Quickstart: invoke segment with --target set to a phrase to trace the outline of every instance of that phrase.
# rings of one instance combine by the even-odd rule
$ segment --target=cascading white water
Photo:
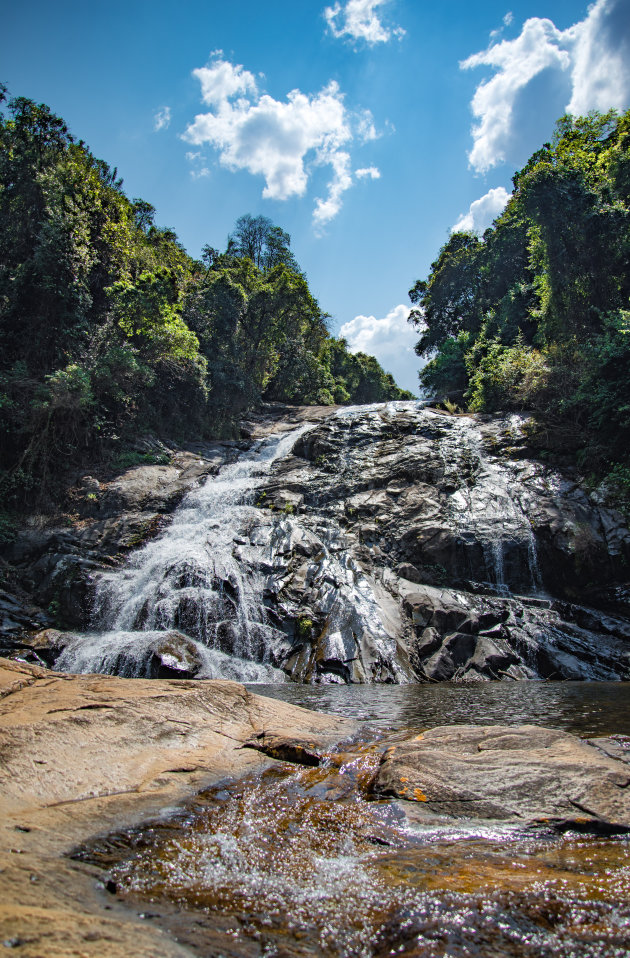
[[[253,504],[256,492],[267,478],[274,461],[288,454],[299,437],[313,425],[307,424],[284,434],[259,441],[252,449],[186,496],[165,532],[136,552],[124,568],[102,574],[96,589],[94,624],[98,631],[77,637],[66,647],[54,666],[62,670],[77,672],[112,672],[133,676],[148,675],[152,658],[157,654],[168,662],[173,654],[168,644],[174,630],[184,633],[188,641],[177,652],[180,669],[185,668],[187,659],[195,659],[197,677],[269,682],[285,681],[284,673],[268,664],[274,647],[283,638],[266,620],[263,598],[264,581],[253,560],[262,553],[258,527],[260,512]]]
[[[510,588],[506,578],[506,549],[512,546],[521,555],[527,557],[529,583],[523,583],[529,592],[536,594],[542,593],[542,579],[538,563],[535,537],[529,520],[517,494],[518,483],[505,462],[497,463],[485,450],[477,424],[466,417],[449,420],[450,429],[440,441],[440,451],[446,472],[461,469],[463,463],[471,469],[470,481],[462,484],[460,475],[456,481],[458,487],[449,500],[451,514],[464,539],[469,532],[482,544],[486,568],[491,572],[494,586],[500,594],[509,595]],[[520,423],[517,417],[513,417],[511,428],[518,429]]]

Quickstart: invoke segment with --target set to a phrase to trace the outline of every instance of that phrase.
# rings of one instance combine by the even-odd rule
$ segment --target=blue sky
[[[630,106],[630,0],[599,0],[590,6],[577,0],[489,0],[430,3],[419,0],[179,0],[112,0],[104,5],[71,0],[26,0],[3,13],[0,41],[0,77],[12,93],[46,102],[98,156],[117,166],[129,196],[145,198],[157,208],[159,225],[172,227],[193,256],[206,244],[222,249],[238,215],[265,214],[291,234],[295,253],[335,333],[341,330],[353,348],[373,352],[406,388],[416,388],[419,361],[411,349],[416,336],[406,322],[409,287],[423,277],[454,225],[482,230],[507,202],[512,174],[551,133],[556,119],[568,109],[574,112]]]

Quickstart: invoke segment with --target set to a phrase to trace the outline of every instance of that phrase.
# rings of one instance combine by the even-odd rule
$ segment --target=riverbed
[[[361,720],[361,730],[353,739],[328,752],[318,769],[277,762],[263,772],[220,782],[165,819],[93,843],[78,855],[106,870],[110,889],[146,920],[165,929],[192,953],[216,958],[260,956],[354,958],[393,955],[422,958],[455,958],[508,955],[517,958],[620,958],[627,955],[630,936],[630,843],[625,836],[602,837],[469,819],[429,821],[414,815],[414,804],[374,795],[371,784],[384,749],[434,725],[461,724],[545,725],[587,737],[612,734],[623,748],[630,747],[630,699],[628,683],[541,683],[416,686],[256,686],[254,690],[289,702]]]

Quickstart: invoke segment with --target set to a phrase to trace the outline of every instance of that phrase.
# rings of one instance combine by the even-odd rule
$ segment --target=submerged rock
[[[532,726],[445,726],[432,729],[386,751],[373,783],[375,793],[419,803],[430,812],[457,818],[475,818],[517,821],[522,824],[548,825],[561,830],[580,830],[609,833],[630,831],[630,742],[623,749],[613,740],[583,741],[568,733]]]

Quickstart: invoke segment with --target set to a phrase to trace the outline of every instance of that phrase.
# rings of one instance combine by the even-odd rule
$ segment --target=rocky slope
[[[171,466],[140,467],[106,486],[85,479],[78,495],[83,514],[69,530],[26,534],[6,556],[31,600],[48,607],[66,627],[37,635],[37,610],[5,603],[5,648],[30,649],[43,662],[72,670],[115,671],[131,675],[225,676],[248,680],[281,681],[283,673],[300,682],[383,682],[547,678],[617,679],[630,677],[630,606],[624,584],[630,551],[630,533],[623,517],[581,486],[575,476],[561,474],[529,455],[526,418],[452,416],[411,402],[348,409],[272,411],[247,426],[248,439],[179,455]],[[172,521],[168,514],[190,489]]]

